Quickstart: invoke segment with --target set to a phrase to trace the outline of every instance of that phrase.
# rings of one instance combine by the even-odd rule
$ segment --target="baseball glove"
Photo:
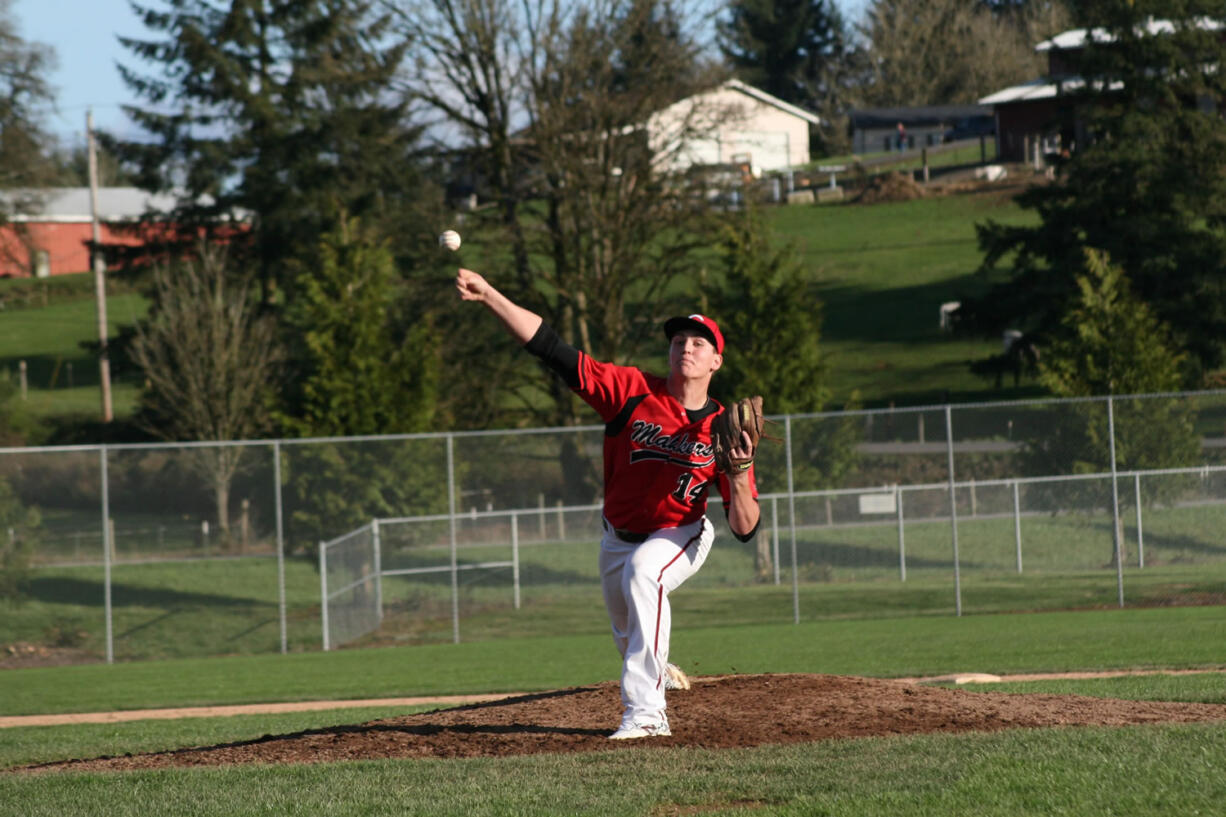
[[[763,435],[764,419],[762,408],[763,399],[760,395],[739,400],[728,406],[713,420],[711,430],[712,441],[717,467],[725,473],[734,473],[746,470],[752,463],[760,440]],[[748,457],[734,457],[732,451],[743,446],[742,431],[748,436],[750,444]]]

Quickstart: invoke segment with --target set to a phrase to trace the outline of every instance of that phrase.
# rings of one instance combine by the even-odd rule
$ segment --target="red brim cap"
[[[716,322],[710,318],[699,314],[694,314],[687,316],[669,318],[664,325],[665,336],[670,339],[679,331],[683,329],[689,329],[697,332],[713,343],[718,354],[722,354],[724,350],[724,338],[720,329]]]

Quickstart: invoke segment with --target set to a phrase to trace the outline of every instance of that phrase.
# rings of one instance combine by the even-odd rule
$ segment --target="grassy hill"
[[[76,414],[97,417],[101,413],[100,376],[97,360],[81,343],[97,340],[97,313],[93,294],[55,299],[46,305],[9,308],[0,313],[0,378],[7,372],[13,383],[17,383],[20,361],[26,361],[29,397],[23,410],[38,418]],[[108,336],[115,337],[119,326],[134,323],[148,308],[147,299],[135,293],[125,292],[107,298]],[[133,377],[116,376],[113,380],[112,402],[116,416],[124,416],[134,410],[139,387]],[[23,284],[19,282],[2,282],[5,287]]]
[[[768,216],[781,237],[794,243],[804,264],[819,281],[825,305],[822,331],[828,356],[833,406],[843,405],[856,390],[866,406],[900,405],[1024,397],[1038,393],[1033,383],[994,389],[992,383],[969,373],[966,362],[999,349],[999,340],[955,339],[939,331],[939,304],[962,297],[983,285],[972,275],[981,257],[975,238],[975,224],[987,217],[1018,224],[1031,217],[1012,204],[1012,191],[998,190],[875,205],[797,206],[770,209]],[[96,337],[95,308],[90,288],[81,286],[42,305],[11,306],[0,313],[0,377],[6,369],[15,381],[20,360],[27,361],[29,388],[25,410],[36,419],[76,414],[96,417],[100,407],[97,362],[80,344]],[[148,301],[129,290],[108,298],[108,316],[112,334],[119,324],[129,324],[144,314]],[[139,388],[133,374],[116,376],[113,400],[118,418],[133,410]],[[0,296],[19,287],[29,289],[30,281],[0,281]]]
[[[974,340],[954,338],[939,329],[939,305],[981,291],[984,284],[973,274],[982,257],[976,242],[975,224],[987,218],[1018,225],[1034,218],[1011,202],[1014,191],[995,190],[884,204],[781,208],[772,212],[772,222],[780,235],[793,241],[805,265],[820,282],[824,303],[823,340],[829,359],[833,405],[842,405],[856,389],[866,405],[899,405],[1017,398],[1038,394],[1037,387],[1024,381],[1019,389],[1007,380],[999,391],[991,381],[969,374],[966,361],[999,351],[999,339]]]

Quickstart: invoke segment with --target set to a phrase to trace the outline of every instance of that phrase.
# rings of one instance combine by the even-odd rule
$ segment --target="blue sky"
[[[13,0],[12,14],[22,38],[55,46],[59,67],[50,79],[58,91],[58,108],[49,118],[50,129],[69,145],[84,143],[86,111],[92,108],[96,126],[121,135],[136,135],[119,106],[134,101],[118,74],[116,63],[134,64],[134,59],[118,42],[118,36],[142,37],[146,32],[131,9],[128,0]],[[867,0],[836,0],[851,20],[858,17]],[[150,0],[149,5],[161,7],[157,0]]]

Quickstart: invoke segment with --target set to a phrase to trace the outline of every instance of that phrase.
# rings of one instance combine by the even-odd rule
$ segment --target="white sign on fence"
[[[863,494],[859,495],[859,513],[864,514],[891,514],[896,513],[896,496],[894,492],[886,493]]]

